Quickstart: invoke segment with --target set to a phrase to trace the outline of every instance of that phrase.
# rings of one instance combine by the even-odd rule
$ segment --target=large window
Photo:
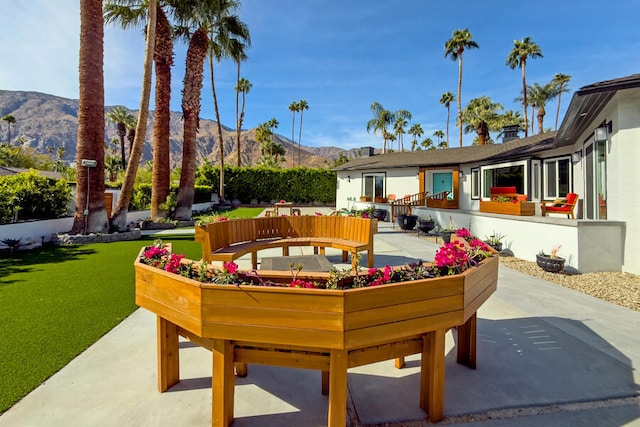
[[[362,196],[369,196],[373,201],[377,197],[385,197],[385,173],[377,173],[373,174],[363,174],[363,189]]]
[[[526,189],[526,182],[525,167],[526,163],[524,162],[518,162],[481,167],[483,182],[482,193],[482,197],[486,198],[490,198],[490,188],[495,187],[516,186],[516,192],[520,194],[527,194]]]
[[[545,160],[544,165],[545,178],[544,195],[544,199],[552,199],[566,196],[566,194],[570,192],[571,174],[571,161],[570,157],[549,160]]]

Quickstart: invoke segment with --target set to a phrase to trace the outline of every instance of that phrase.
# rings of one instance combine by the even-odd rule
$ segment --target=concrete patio
[[[638,333],[640,313],[501,267],[497,291],[478,312],[478,370],[471,370],[455,362],[452,331],[447,334],[445,418],[439,425],[477,426],[640,426],[640,341]],[[180,361],[182,381],[165,393],[157,392],[155,316],[140,308],[95,344],[0,417],[0,426],[205,426],[211,424],[211,353],[186,341],[181,343]],[[236,378],[234,426],[324,426],[327,419],[327,397],[320,393],[320,372],[252,365],[246,378]],[[349,370],[349,422],[350,426],[419,426],[429,424],[418,404],[419,359],[415,356],[407,359],[407,367],[397,370],[391,360]],[[381,223],[375,239],[375,266],[396,265],[420,259],[431,260],[438,246],[417,237],[415,232],[403,232],[388,223]],[[327,257],[334,263],[340,262],[340,252],[327,250]],[[260,252],[259,257],[278,256],[277,250]],[[311,248],[297,248],[301,255],[312,254]],[[249,257],[240,260],[241,267],[248,267]]]

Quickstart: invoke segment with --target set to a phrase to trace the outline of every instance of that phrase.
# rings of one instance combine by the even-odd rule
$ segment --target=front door
[[[450,173],[433,173],[433,195],[444,191],[453,191],[452,174]],[[449,198],[453,197],[453,193],[450,193]]]

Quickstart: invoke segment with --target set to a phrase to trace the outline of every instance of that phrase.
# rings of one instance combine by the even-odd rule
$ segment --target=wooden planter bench
[[[516,193],[516,186],[509,187],[490,187],[490,200],[486,201],[480,200],[480,212],[501,214],[525,216],[531,216],[535,215],[535,203],[527,201],[527,195]]]
[[[251,253],[252,268],[257,269],[257,252],[261,250],[280,247],[284,256],[289,256],[289,247],[302,246],[313,246],[315,253],[325,254],[325,248],[329,247],[342,250],[342,261],[346,263],[348,253],[351,253],[352,266],[356,265],[358,252],[367,251],[368,257],[368,267],[374,267],[373,239],[377,229],[377,220],[364,218],[333,216],[280,216],[222,221],[195,227],[195,241],[202,243],[202,258],[208,262],[216,261],[229,262]]]
[[[346,426],[347,372],[349,368],[414,354],[421,354],[418,404],[427,412],[429,420],[435,422],[444,418],[445,360],[445,334],[449,328],[457,327],[457,361],[474,369],[476,362],[476,312],[497,288],[498,257],[493,256],[461,274],[346,290],[306,289],[271,286],[218,285],[200,282],[141,263],[138,258],[135,263],[136,281],[136,304],[157,314],[158,389],[163,392],[180,381],[179,344],[178,339],[180,335],[212,351],[212,426],[224,427],[231,425],[234,419],[234,364],[238,364],[237,376],[246,374],[246,363],[312,369],[322,371],[322,393],[329,395],[328,426],[342,427]],[[292,280],[288,273],[260,271],[262,278]],[[316,278],[326,277],[326,273],[316,273]],[[313,278],[308,272],[302,279],[309,280]]]

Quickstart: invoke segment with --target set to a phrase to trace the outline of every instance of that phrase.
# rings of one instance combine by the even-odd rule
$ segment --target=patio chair
[[[541,201],[541,208],[542,216],[546,216],[548,212],[551,213],[566,214],[568,218],[575,219],[574,210],[576,204],[578,200],[578,195],[575,193],[568,193],[564,199],[557,199],[553,201]]]

